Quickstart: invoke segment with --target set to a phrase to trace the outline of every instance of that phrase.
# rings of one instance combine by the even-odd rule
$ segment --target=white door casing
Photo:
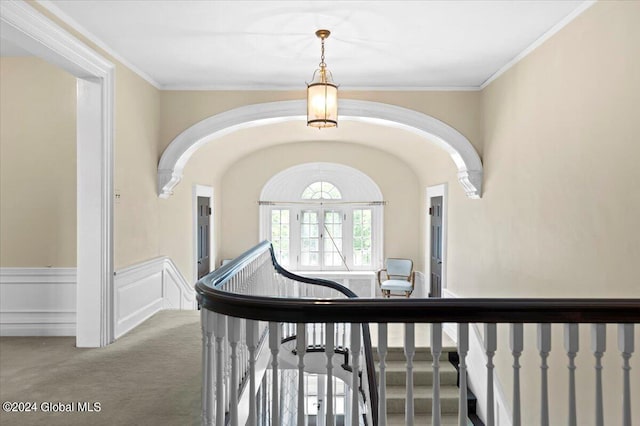
[[[96,347],[108,345],[114,338],[113,289],[113,122],[114,100],[114,65],[102,57],[22,0],[8,0],[0,2],[0,21],[2,37],[77,77],[77,309],[76,343],[78,347]]]

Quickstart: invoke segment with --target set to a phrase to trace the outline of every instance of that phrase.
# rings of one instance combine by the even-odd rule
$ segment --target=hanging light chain
[[[326,68],[325,57],[325,37],[321,37],[321,60],[320,65],[319,63],[320,68]]]

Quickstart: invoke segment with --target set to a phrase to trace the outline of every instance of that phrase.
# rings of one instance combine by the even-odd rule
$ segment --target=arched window
[[[320,199],[333,200],[341,199],[342,197],[340,191],[332,184],[328,182],[322,181],[318,181],[309,185],[303,192],[301,198],[304,200]]]
[[[263,189],[261,196],[261,239],[267,239],[272,242],[277,259],[282,265],[294,270],[376,270],[382,265],[382,227],[383,205],[382,196],[376,184],[367,176],[353,168],[331,163],[310,163],[290,168],[272,177]]]

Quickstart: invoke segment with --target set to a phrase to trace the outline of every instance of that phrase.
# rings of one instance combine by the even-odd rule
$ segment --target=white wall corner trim
[[[121,269],[115,273],[115,312],[116,316],[115,337],[119,338],[156,313],[164,309],[195,309],[196,305],[194,288],[190,286],[172,261],[167,257],[159,257]]]
[[[477,397],[478,402],[477,406],[478,416],[484,421],[486,421],[486,410],[487,398],[486,394],[487,384],[487,376],[486,371],[487,357],[484,351],[483,340],[477,324],[471,324],[469,336],[469,352],[467,357],[468,381],[469,387]],[[512,418],[511,405],[506,397],[501,383],[494,369],[494,375],[493,379],[494,385],[495,407],[496,417],[500,419],[499,425],[503,426],[512,426]],[[444,332],[453,340],[457,343],[457,326],[453,323],[448,323],[444,325]],[[458,295],[446,289],[443,289],[443,298],[459,298]]]
[[[384,103],[347,99],[339,99],[340,120],[370,123],[406,130],[424,137],[426,143],[433,143],[447,152],[450,156],[458,170],[458,177],[467,195],[471,198],[481,198],[482,191],[483,166],[479,155],[468,139],[454,128],[435,118],[420,112]],[[158,193],[160,198],[169,198],[174,188],[182,178],[184,168],[191,156],[202,146],[211,140],[242,129],[269,124],[295,120],[303,120],[305,116],[306,104],[304,100],[291,100],[248,105],[229,110],[207,118],[186,129],[173,140],[163,153],[158,166]]]
[[[76,336],[76,268],[34,268],[0,268],[0,336]]]
[[[0,21],[3,37],[39,57],[67,71],[78,79],[77,102],[77,267],[77,295],[76,318],[77,322],[76,343],[79,347],[96,347],[108,345],[114,339],[113,330],[113,129],[115,78],[115,66],[22,0],[0,1]]]

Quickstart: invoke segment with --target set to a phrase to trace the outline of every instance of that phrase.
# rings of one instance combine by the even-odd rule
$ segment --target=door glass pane
[[[372,264],[372,209],[355,209],[353,212],[353,261],[355,266],[368,266]]]
[[[324,266],[339,266],[343,264],[341,255],[342,253],[342,214],[340,211],[330,210],[326,210],[324,213],[324,242],[323,246],[324,250]]]
[[[284,266],[289,266],[289,211],[285,209],[273,209],[271,212],[271,240],[276,258],[279,263]]]
[[[308,210],[301,211],[301,266],[319,266],[319,225],[317,212]]]

